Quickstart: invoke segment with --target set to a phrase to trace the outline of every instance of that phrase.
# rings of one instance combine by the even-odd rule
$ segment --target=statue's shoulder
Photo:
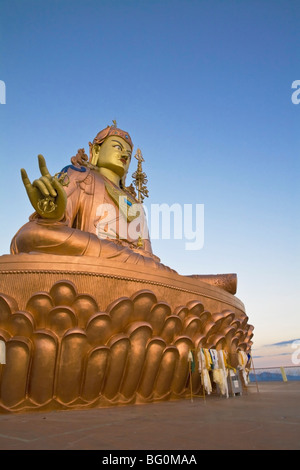
[[[93,180],[93,173],[95,173],[93,169],[93,165],[88,162],[88,157],[83,149],[79,149],[76,155],[71,158],[71,164],[64,167],[61,171],[62,176],[65,172],[71,181],[77,183],[83,182],[87,184],[91,184]]]
[[[91,189],[87,189],[93,187],[93,181],[94,179],[92,173],[93,173],[88,167],[80,166],[76,166],[71,164],[66,166],[60,171],[59,176],[64,182],[64,188],[66,192],[68,197],[75,191],[82,190],[85,192],[91,192]]]
[[[72,164],[69,164],[62,169],[60,173],[62,174],[65,173],[71,174],[74,176],[80,177],[80,173],[81,175],[82,176],[87,176],[87,175],[90,171],[91,170],[87,167],[83,166],[76,166]]]

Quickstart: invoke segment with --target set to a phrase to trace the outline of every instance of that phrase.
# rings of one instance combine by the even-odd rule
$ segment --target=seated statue
[[[70,164],[53,177],[49,173],[43,155],[38,156],[41,177],[31,183],[25,170],[21,170],[22,179],[32,206],[35,210],[28,223],[21,227],[12,240],[11,247],[11,254],[39,252],[43,253],[61,255],[98,257],[176,273],[172,269],[162,264],[159,258],[153,254],[148,234],[144,212],[132,190],[124,185],[132,157],[133,143],[128,133],[120,129],[115,124],[105,128],[97,134],[90,146],[90,160],[81,148]],[[216,285],[234,294],[236,290],[236,279],[234,275],[196,275],[194,278]],[[138,211],[132,212],[133,207],[138,207]],[[130,231],[129,227],[136,229]]]
[[[31,203],[36,212],[30,217],[30,221],[20,229],[13,239],[11,245],[11,254],[37,252],[68,255],[81,255],[116,259],[118,261],[136,264],[145,264],[155,268],[159,267],[168,269],[161,264],[159,258],[153,255],[149,237],[141,241],[140,230],[134,238],[130,238],[128,233],[121,238],[118,230],[122,221],[124,226],[124,218],[130,218],[120,206],[120,200],[124,200],[128,207],[138,202],[132,193],[125,187],[125,180],[131,159],[133,145],[129,134],[113,126],[110,126],[98,133],[90,147],[90,163],[86,162],[87,158],[82,148],[72,160],[74,164],[65,167],[59,175],[52,177],[48,171],[44,157],[39,155],[39,165],[42,176],[31,184],[25,169],[21,170],[22,179]],[[115,210],[116,217],[112,220],[109,213],[103,214],[102,208],[110,207]],[[139,215],[145,224],[144,213]],[[105,223],[99,223],[103,217]]]

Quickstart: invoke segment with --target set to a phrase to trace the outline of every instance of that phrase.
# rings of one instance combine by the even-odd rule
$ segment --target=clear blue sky
[[[130,133],[136,148],[140,147],[145,158],[144,169],[148,176],[150,196],[146,203],[205,204],[205,242],[202,251],[186,251],[184,241],[153,240],[154,250],[161,260],[183,274],[236,272],[238,276],[238,296],[245,304],[251,322],[255,327],[253,354],[265,356],[277,354],[276,363],[289,364],[292,351],[289,341],[300,338],[299,295],[299,140],[300,106],[292,103],[292,82],[300,79],[300,9],[298,0],[249,1],[155,0],[2,0],[0,8],[1,67],[0,78],[6,85],[6,105],[0,105],[1,126],[0,133],[2,180],[0,189],[1,213],[0,254],[8,253],[11,237],[33,212],[20,179],[20,168],[25,167],[31,179],[38,177],[37,155],[41,153],[45,156],[50,172],[55,173],[67,164],[79,147],[88,150],[88,142],[113,119]],[[286,349],[265,346],[287,341]]]

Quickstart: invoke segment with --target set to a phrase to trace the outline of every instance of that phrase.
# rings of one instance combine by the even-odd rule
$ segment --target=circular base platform
[[[245,351],[250,349],[253,326],[249,326],[243,303],[232,294],[194,278],[137,267],[111,261],[85,257],[74,257],[38,254],[22,254],[0,256],[0,339],[6,343],[6,364],[1,366],[0,391],[0,407],[2,411],[26,411],[52,409],[76,409],[161,400],[184,397],[189,389],[189,372],[188,353],[200,347],[223,349],[233,356],[239,348]],[[193,389],[196,393],[200,386],[200,374],[193,374]]]

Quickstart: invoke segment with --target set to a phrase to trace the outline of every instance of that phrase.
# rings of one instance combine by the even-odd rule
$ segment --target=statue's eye
[[[123,150],[122,149],[120,145],[115,145],[114,147],[119,150]]]

